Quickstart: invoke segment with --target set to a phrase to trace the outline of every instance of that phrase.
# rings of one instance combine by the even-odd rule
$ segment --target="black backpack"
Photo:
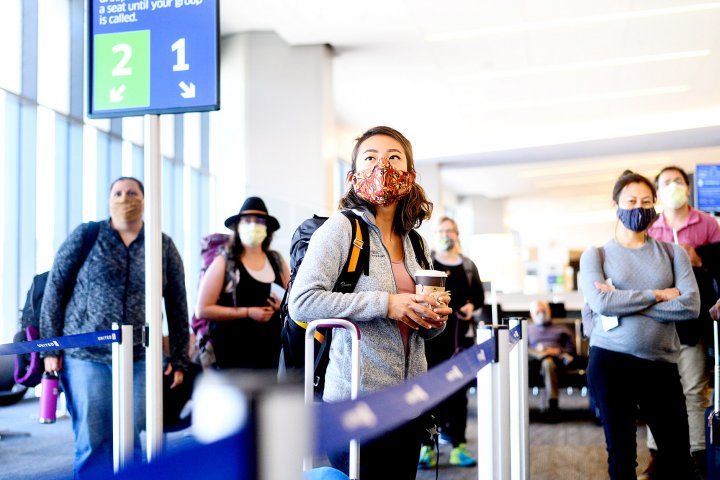
[[[281,374],[295,373],[301,378],[304,370],[305,354],[305,333],[308,323],[292,320],[288,310],[288,298],[296,276],[313,234],[328,218],[315,215],[304,221],[296,230],[291,240],[290,261],[291,276],[280,309],[283,326],[281,335],[282,347],[280,362]],[[332,291],[342,293],[353,293],[362,273],[368,276],[370,255],[369,230],[367,223],[351,210],[341,211],[352,225],[352,241],[343,270],[337,280]],[[332,329],[318,329],[315,333],[314,377],[315,395],[321,397],[324,389],[324,379],[329,359],[329,348],[332,338]],[[430,263],[425,256],[423,240],[415,230],[410,230],[409,235],[418,264],[424,269],[430,269]]]
[[[41,306],[45,288],[49,274],[48,271],[35,276],[26,297],[26,302],[21,312],[20,325],[20,330],[14,337],[13,342],[21,342],[39,339],[39,329]],[[16,355],[14,373],[16,383],[31,388],[39,384],[44,369],[38,352]],[[73,266],[68,279],[64,285],[63,300],[63,307],[67,304],[73,292],[77,275],[97,240],[100,227],[100,222],[88,222],[88,226],[83,235],[83,240],[79,257]]]

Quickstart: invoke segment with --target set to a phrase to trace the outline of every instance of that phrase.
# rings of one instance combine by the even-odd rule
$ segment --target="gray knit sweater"
[[[603,330],[601,319],[596,320],[590,336],[590,345],[647,359],[676,363],[680,345],[674,322],[696,319],[699,313],[700,303],[698,288],[688,256],[681,247],[672,244],[673,254],[669,254],[668,247],[649,237],[645,244],[637,249],[625,248],[612,239],[604,247],[604,264],[597,248],[591,247],[583,253],[580,263],[580,283],[584,295],[593,312],[602,315],[619,317],[619,326],[608,331]],[[672,301],[656,302],[653,290],[677,287],[682,294]],[[594,282],[604,283],[609,277],[617,290],[603,294],[594,286]]]
[[[82,224],[72,232],[58,250],[44,291],[40,320],[40,337],[49,337],[89,332],[111,328],[113,322],[132,324],[134,333],[134,356],[136,360],[144,358],[145,350],[142,344],[142,330],[145,323],[145,261],[144,228],[127,248],[108,220],[101,222],[96,242],[78,273],[73,291],[65,308],[62,304],[64,282],[81,252],[84,233],[89,224]],[[178,368],[186,368],[189,330],[184,273],[182,260],[171,238],[163,233],[162,239],[163,293],[169,329],[172,365]],[[64,354],[74,358],[111,364],[111,346],[68,350]]]
[[[421,374],[427,370],[423,341],[440,333],[442,329],[411,331],[409,339],[409,354],[406,359],[403,343],[397,322],[387,318],[389,295],[397,292],[389,254],[383,243],[373,215],[365,211],[355,211],[369,224],[370,250],[369,276],[361,275],[354,292],[346,294],[331,292],[345,262],[352,242],[352,226],[342,213],[335,213],[314,233],[290,292],[289,305],[290,316],[299,322],[325,318],[346,318],[358,323],[361,331],[360,352],[360,394],[368,393],[401,383],[407,378]],[[337,330],[333,334],[330,352],[330,361],[326,372],[324,396],[325,401],[338,401],[350,398],[351,384],[351,336],[346,330]],[[420,268],[415,257],[410,239],[404,236],[405,266],[411,276]],[[426,247],[426,258],[430,260],[430,254]]]

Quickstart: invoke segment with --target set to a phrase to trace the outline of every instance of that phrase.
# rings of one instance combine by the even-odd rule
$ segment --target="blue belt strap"
[[[57,337],[45,338],[32,341],[19,342],[0,345],[0,356],[7,355],[21,354],[34,352],[53,351],[75,348],[83,348],[115,343],[121,341],[121,335],[120,330],[104,330],[100,331]]]

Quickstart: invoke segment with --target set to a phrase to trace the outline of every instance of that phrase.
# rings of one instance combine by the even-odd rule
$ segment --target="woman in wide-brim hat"
[[[227,245],[211,264],[201,280],[196,309],[196,316],[210,320],[210,336],[216,359],[216,366],[220,369],[232,368],[277,369],[279,356],[281,323],[278,311],[281,299],[278,287],[286,288],[290,270],[281,255],[270,249],[273,233],[280,228],[278,220],[269,214],[264,202],[258,197],[248,197],[239,212],[225,220],[225,224],[233,233]]]

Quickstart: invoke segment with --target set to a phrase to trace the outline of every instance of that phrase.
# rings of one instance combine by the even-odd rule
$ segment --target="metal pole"
[[[146,185],[145,200],[145,299],[147,336],[146,359],[146,421],[147,443],[147,460],[151,461],[161,453],[163,444],[162,340],[162,234],[161,225],[162,177],[162,163],[160,145],[160,117],[156,115],[145,115],[145,181]]]
[[[305,335],[305,380],[304,384],[305,392],[305,403],[308,407],[312,406],[314,398],[314,371],[306,366],[314,364],[314,333],[319,328],[343,328],[349,331],[351,335],[351,400],[357,399],[359,391],[359,374],[360,370],[359,351],[359,345],[360,333],[358,327],[350,321],[342,319],[314,320],[308,324]],[[349,479],[358,480],[360,476],[359,468],[360,462],[360,445],[356,439],[352,439],[350,443],[349,456]],[[305,457],[303,467],[304,471],[312,469],[312,454],[308,453]]]
[[[482,326],[478,333],[478,342],[481,343],[490,338],[495,338],[496,356],[493,363],[489,366],[480,370],[477,377],[478,385],[477,392],[478,414],[478,480],[510,480],[510,422],[509,393],[509,333],[506,325]]]
[[[714,403],[713,408],[714,412],[720,412],[720,356],[719,345],[718,321],[713,321],[714,333],[714,381]]]
[[[493,430],[495,431],[498,448],[495,452],[496,472],[495,479],[500,480],[510,480],[510,413],[509,352],[509,331],[507,326],[498,325],[498,362],[491,366],[493,370],[493,391],[495,398],[495,409],[496,415],[494,419]]]
[[[134,447],[134,414],[133,391],[133,325],[120,325],[113,323],[112,328],[120,333],[121,341],[112,344],[112,355],[113,433],[113,465],[115,474],[132,464]]]
[[[493,325],[498,325],[499,321],[498,316],[498,305],[497,298],[496,281],[494,280],[490,282],[491,292],[491,317]]]
[[[528,398],[528,356],[527,319],[519,317],[509,318],[509,326],[511,330],[520,325],[521,329],[521,336],[520,340],[511,351],[509,360],[510,376],[510,400],[511,420],[511,476],[512,480],[529,480],[529,421]]]

